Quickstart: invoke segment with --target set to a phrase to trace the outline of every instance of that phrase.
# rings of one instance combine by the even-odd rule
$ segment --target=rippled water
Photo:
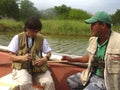
[[[89,38],[77,36],[52,36],[54,35],[50,36],[51,35],[47,36],[49,35],[45,36],[45,37],[47,40],[52,49],[52,52],[56,54],[56,53],[63,54],[78,55],[84,55],[86,53],[86,49],[88,44],[88,40]],[[1,34],[0,37],[0,45],[4,45],[6,46],[8,45],[10,41],[13,36],[14,35],[6,34]]]
[[[88,38],[83,38],[76,36],[71,36],[73,37],[69,36],[48,36],[46,37],[54,53],[61,53],[73,55],[82,55],[86,53],[86,49],[88,44],[87,45],[88,41]]]

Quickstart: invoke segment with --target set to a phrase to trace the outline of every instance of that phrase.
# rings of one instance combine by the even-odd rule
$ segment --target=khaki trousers
[[[41,74],[35,74],[32,76],[36,78],[34,78],[37,83],[44,87],[44,90],[55,90],[54,82],[51,76],[51,73],[48,69],[45,73]]]
[[[26,69],[16,70],[14,69],[10,74],[4,77],[4,81],[6,82],[7,81],[13,84],[15,84],[15,86],[19,86],[19,90],[36,90],[33,88],[32,79],[31,73],[30,75]],[[51,73],[48,69],[45,73],[41,74],[34,74],[33,77],[35,77],[35,81],[39,84],[44,87],[44,90],[55,90],[54,82],[52,78]]]
[[[13,70],[12,73],[9,74],[1,78],[0,77],[0,82],[4,83],[5,84],[9,87],[11,87],[11,85],[15,87],[11,89],[6,89],[9,90],[34,90],[31,80],[31,75],[30,77],[29,72],[28,74],[26,70],[19,70],[21,71],[17,70]]]

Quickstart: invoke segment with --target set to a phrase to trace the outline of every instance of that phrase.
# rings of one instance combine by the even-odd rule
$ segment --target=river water
[[[82,55],[86,54],[86,49],[88,45],[88,39],[89,39],[88,37],[74,36],[63,36],[55,35],[57,36],[51,35],[45,35],[45,37],[47,40],[49,44],[52,49],[52,53],[57,54],[62,54],[77,55]],[[15,34],[11,34],[7,33],[6,35],[6,33],[2,33],[1,35],[0,33],[0,45],[2,45],[7,46],[9,43],[11,39]]]

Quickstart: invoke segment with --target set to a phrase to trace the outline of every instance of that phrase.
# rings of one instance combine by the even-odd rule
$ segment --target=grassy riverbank
[[[41,20],[43,24],[43,27],[41,32],[45,34],[49,34],[60,35],[83,35],[87,36],[85,35],[90,35],[90,25],[84,23],[84,21],[70,20]],[[23,31],[24,24],[23,22],[19,22],[9,19],[5,20],[7,19],[3,19],[1,20],[0,21],[0,32],[16,32]],[[120,26],[114,26],[111,28],[115,31],[120,32]]]

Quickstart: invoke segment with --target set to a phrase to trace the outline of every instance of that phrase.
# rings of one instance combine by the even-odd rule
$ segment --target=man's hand
[[[27,54],[20,56],[18,56],[14,53],[10,52],[9,55],[9,59],[13,61],[25,61],[32,60],[32,55],[31,54]]]
[[[69,56],[62,56],[62,59],[60,60],[65,60],[71,62],[75,62],[88,63],[89,57],[89,55],[83,55],[85,56],[73,58]]]
[[[70,62],[74,62],[73,58],[69,56],[62,56],[62,59],[60,60],[66,60]]]
[[[47,58],[45,57],[37,59],[34,61],[34,65],[40,66],[47,62]]]
[[[32,55],[30,54],[24,54],[26,55],[22,56],[22,60],[25,61],[32,60]]]

